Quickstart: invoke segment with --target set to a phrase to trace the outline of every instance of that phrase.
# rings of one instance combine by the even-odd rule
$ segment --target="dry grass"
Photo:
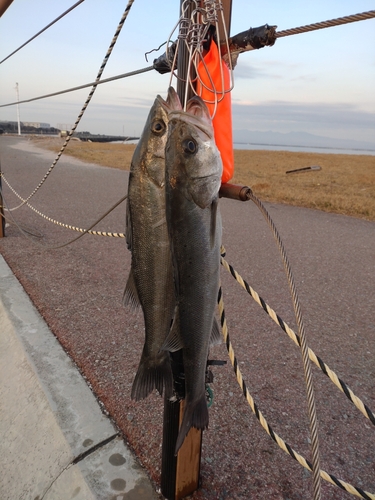
[[[231,182],[250,186],[256,195],[263,200],[319,209],[325,211],[349,215],[369,220],[375,220],[375,156],[359,155],[323,154],[281,151],[245,150],[235,150],[235,175]],[[81,142],[72,140],[66,150],[67,154],[88,162],[129,171],[131,159],[135,146],[122,144],[96,143]],[[62,139],[36,138],[34,140],[37,145],[57,152],[63,143]],[[285,174],[285,171],[319,164],[321,170],[302,173]]]
[[[281,151],[239,151],[235,151],[235,175],[233,181],[237,183],[248,183],[259,197],[264,200],[281,202],[293,205],[315,208],[326,211],[355,216],[375,221],[375,157],[367,155],[355,155],[300,153]],[[320,166],[321,170],[301,173],[285,174],[286,171],[314,165]]]

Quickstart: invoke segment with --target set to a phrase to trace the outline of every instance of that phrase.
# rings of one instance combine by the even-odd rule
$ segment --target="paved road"
[[[143,341],[143,323],[140,314],[123,308],[121,299],[131,261],[124,240],[89,236],[59,250],[45,250],[42,246],[64,243],[77,234],[45,221],[26,207],[13,212],[18,223],[39,236],[37,243],[25,239],[13,225],[6,229],[7,237],[0,242],[0,251],[64,348],[72,357],[91,385],[95,393],[127,438],[154,481],[159,482],[162,402],[155,394],[137,405],[130,400],[130,391]],[[353,218],[282,205],[267,204],[284,242],[293,270],[301,302],[310,347],[375,411],[375,310],[374,287],[375,263],[375,223]],[[260,426],[241,395],[230,366],[214,369],[215,380],[213,386],[215,401],[210,411],[210,427],[204,436],[202,462],[202,488],[193,498],[218,499],[311,499],[311,476],[274,444]],[[274,430],[303,455],[309,457],[305,394],[300,354],[292,342],[224,270],[222,276],[227,319],[234,347],[250,391]],[[320,371],[314,368],[323,470],[375,494],[374,428]],[[227,259],[292,328],[296,329],[285,275],[271,234],[263,218],[253,204],[221,200]],[[32,205],[53,219],[85,228],[127,192],[127,172],[85,164],[65,157],[55,168],[43,186],[31,200]],[[12,186],[24,197],[30,194],[52,163],[53,154],[36,149],[25,139],[2,137],[0,141],[1,167]],[[99,225],[98,230],[124,231],[125,209],[124,203]],[[346,499],[352,496],[326,483],[323,489],[324,499]],[[4,186],[5,197],[11,208],[18,204],[16,197]],[[227,360],[224,346],[217,346],[210,356]]]

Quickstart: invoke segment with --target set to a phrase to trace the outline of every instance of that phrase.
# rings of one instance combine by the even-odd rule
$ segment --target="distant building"
[[[21,125],[26,126],[38,128],[49,128],[51,127],[49,123],[35,122],[22,122]]]
[[[36,122],[21,122],[21,130],[22,134],[51,135],[56,135],[60,133],[59,129],[52,127],[48,123]],[[4,134],[16,134],[18,129],[18,123],[14,121],[0,121],[0,127],[3,131]]]

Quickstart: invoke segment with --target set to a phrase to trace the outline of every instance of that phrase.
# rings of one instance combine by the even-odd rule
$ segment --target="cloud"
[[[234,128],[243,128],[251,130],[270,130],[287,132],[297,130],[340,138],[347,138],[374,142],[375,132],[375,113],[364,111],[355,105],[343,103],[330,104],[324,103],[300,103],[284,101],[275,101],[261,102],[249,104],[245,102],[234,101],[233,106],[233,118]]]
[[[282,74],[275,70],[277,65],[264,65],[260,66],[247,64],[238,64],[234,70],[234,81],[241,79],[245,80],[262,79],[279,79],[283,78]]]
[[[300,66],[299,64],[275,60],[270,60],[265,63],[259,64],[249,64],[240,60],[234,70],[234,79],[273,79],[285,79],[285,74],[294,73]]]
[[[234,71],[234,80],[243,79],[255,79],[264,78],[277,79],[281,78],[281,75],[271,72],[266,68],[262,67],[262,68],[254,66],[248,65],[242,65],[236,67]]]

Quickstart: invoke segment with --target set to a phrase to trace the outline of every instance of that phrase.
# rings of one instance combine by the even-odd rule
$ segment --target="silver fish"
[[[134,306],[141,305],[143,311],[145,327],[145,341],[137,373],[132,386],[131,397],[137,401],[148,396],[154,388],[162,395],[164,386],[166,396],[170,397],[173,392],[173,381],[169,353],[160,350],[168,334],[172,322],[175,303],[172,265],[165,211],[165,146],[167,138],[168,112],[172,104],[170,98],[166,102],[158,95],[148,116],[142,135],[136,148],[132,159],[129,180],[126,222],[126,241],[132,255],[130,272],[124,295],[124,303]],[[174,108],[179,105],[179,100],[173,104]]]
[[[209,345],[220,341],[220,332],[215,316],[219,284],[221,229],[221,219],[218,207],[218,194],[221,183],[222,167],[221,157],[214,140],[214,134],[210,116],[204,101],[198,97],[194,97],[187,102],[186,112],[178,109],[171,111],[168,115],[169,123],[165,157],[166,161],[166,215],[173,260],[176,301],[176,310],[171,331],[163,347],[171,352],[182,349],[185,375],[185,407],[183,417],[176,444],[176,453],[181,446],[189,429],[193,427],[200,429],[207,428],[209,419],[205,389],[205,376]],[[170,87],[169,98],[176,102],[176,92]]]

